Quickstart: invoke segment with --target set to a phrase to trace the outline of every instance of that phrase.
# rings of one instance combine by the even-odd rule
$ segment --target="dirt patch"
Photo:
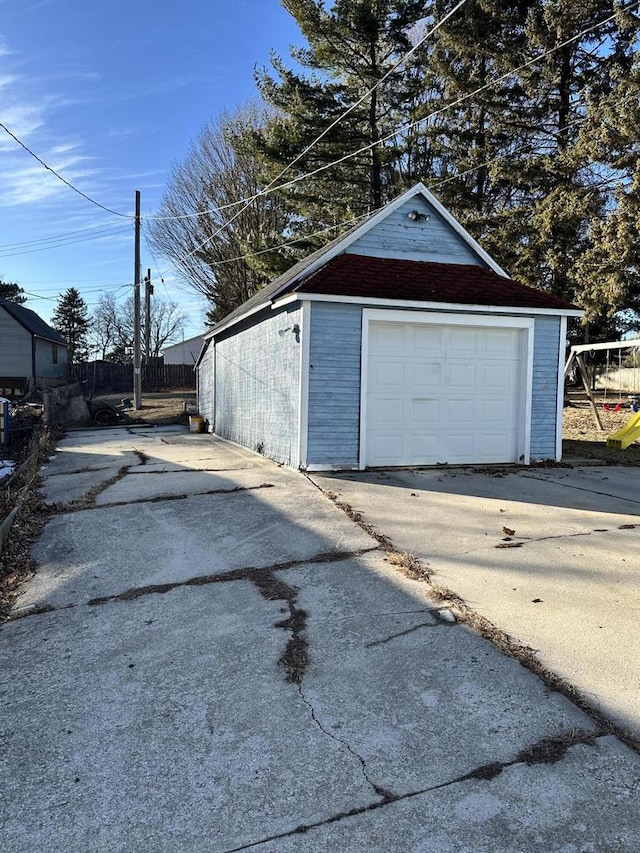
[[[127,414],[134,419],[140,418],[147,423],[157,425],[188,424],[189,415],[196,413],[196,397],[195,392],[185,391],[142,395],[142,405],[140,409],[127,409]],[[123,398],[122,394],[101,395],[99,399],[105,399],[118,406]]]
[[[563,409],[563,457],[596,459],[608,464],[628,466],[640,466],[640,443],[635,443],[623,450],[606,447],[607,438],[626,424],[634,413],[630,408],[622,408],[619,412],[604,409],[604,405],[616,407],[619,395],[609,396],[605,399],[603,395],[595,396],[604,431],[598,429],[592,409],[584,394],[571,394],[569,404]],[[621,400],[626,404],[626,397]]]

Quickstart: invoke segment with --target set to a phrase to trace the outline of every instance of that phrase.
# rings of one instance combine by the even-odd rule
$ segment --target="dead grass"
[[[132,418],[139,418],[148,423],[156,425],[188,424],[189,414],[196,414],[196,393],[191,391],[142,394],[142,408],[126,410]],[[102,399],[107,399],[117,406],[126,396],[122,394],[112,394],[110,395],[100,395]],[[186,403],[188,411],[183,411]]]
[[[605,463],[627,466],[640,466],[640,444],[636,443],[623,450],[606,447],[607,438],[626,424],[633,415],[632,409],[624,408],[619,412],[608,411],[602,408],[603,403],[616,405],[620,395],[610,393],[605,400],[604,395],[597,395],[596,400],[604,431],[598,429],[591,407],[584,392],[572,392],[569,396],[570,404],[563,409],[563,457],[568,458],[585,458],[599,460]],[[627,403],[624,395],[621,402]]]

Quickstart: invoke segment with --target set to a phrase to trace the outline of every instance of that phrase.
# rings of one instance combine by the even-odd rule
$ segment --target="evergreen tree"
[[[52,318],[52,325],[66,340],[69,346],[69,363],[78,363],[87,360],[88,356],[87,336],[90,328],[90,322],[87,305],[76,288],[71,287],[60,297]]]
[[[19,304],[24,304],[27,300],[22,287],[15,283],[4,282],[0,278],[0,299],[4,299]]]
[[[283,0],[283,5],[296,20],[308,45],[292,51],[292,57],[301,71],[291,70],[281,57],[272,56],[272,70],[263,69],[257,73],[257,85],[263,98],[277,113],[264,132],[255,136],[254,151],[263,163],[265,179],[279,183],[322,168],[318,174],[281,191],[297,215],[291,229],[296,236],[310,234],[324,227],[335,225],[378,209],[414,179],[403,137],[381,141],[411,119],[416,96],[424,89],[424,71],[416,75],[422,56],[420,48],[409,63],[393,70],[398,60],[411,49],[411,34],[425,16],[423,0],[336,0],[328,10],[323,0]],[[362,148],[358,155],[324,170],[327,165]],[[295,160],[295,164],[280,181],[279,172]],[[326,239],[301,245],[304,252]],[[325,136],[306,153],[306,149],[326,130]],[[349,109],[349,113],[329,130],[330,126]]]

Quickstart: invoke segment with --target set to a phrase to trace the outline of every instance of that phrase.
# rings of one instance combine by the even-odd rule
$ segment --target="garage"
[[[197,365],[200,409],[216,434],[294,468],[309,471],[356,471],[389,466],[525,464],[562,458],[563,369],[568,320],[581,317],[581,309],[552,294],[514,282],[424,186],[420,183],[340,237],[300,261],[219,322],[207,336]]]
[[[409,465],[511,463],[526,460],[529,452],[526,427],[530,396],[530,345],[532,321],[524,318],[460,317],[449,315],[367,310],[363,318],[363,335],[361,457],[367,467]]]

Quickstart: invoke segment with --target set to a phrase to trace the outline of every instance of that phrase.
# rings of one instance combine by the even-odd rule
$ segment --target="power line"
[[[562,42],[519,66],[503,74],[424,117],[397,128],[394,132],[354,151],[284,183],[274,186],[272,181],[266,188],[251,196],[223,207],[244,205],[241,209],[201,243],[181,258],[182,263],[195,254],[214,239],[244,212],[251,202],[266,195],[292,186],[368,151],[394,138],[400,133],[405,133],[417,126],[422,124],[502,82],[513,75],[539,62],[593,31],[598,29],[611,21],[621,12],[626,12],[639,6],[640,0],[634,2]],[[167,217],[171,219],[185,217]],[[205,212],[216,212],[214,209]]]
[[[192,213],[173,216],[148,216],[144,219],[166,221],[193,218],[212,213],[217,213],[244,203],[250,204],[254,200],[269,191],[272,186],[311,150],[335,127],[356,109],[382,85],[400,66],[405,64],[427,40],[435,33],[468,1],[460,0],[457,4],[436,24],[421,37],[412,48],[408,51],[371,87],[355,102],[343,112],[330,124],[290,162],[272,180],[263,191],[247,199]],[[230,223],[226,223],[223,228]],[[244,211],[240,211],[239,215]]]
[[[36,246],[18,251],[6,251],[0,250],[0,258],[6,258],[33,254],[53,249],[91,241],[105,239],[127,233],[129,228],[120,226],[116,228],[106,229],[101,233],[87,236],[83,238],[52,241],[47,245]]]
[[[38,238],[26,241],[22,241],[14,243],[0,244],[0,251],[16,248],[21,248],[33,245],[37,245],[55,240],[93,234],[99,231],[104,231],[113,228],[123,228],[122,224],[118,222],[111,225],[102,224],[93,226],[89,228],[78,229],[46,237]]]
[[[0,128],[4,130],[9,136],[48,171],[52,173],[55,177],[68,187],[93,205],[107,212],[119,217],[130,219],[134,218],[132,215],[119,212],[107,207],[94,199],[76,187],[50,166],[36,154],[10,130],[0,121]]]

